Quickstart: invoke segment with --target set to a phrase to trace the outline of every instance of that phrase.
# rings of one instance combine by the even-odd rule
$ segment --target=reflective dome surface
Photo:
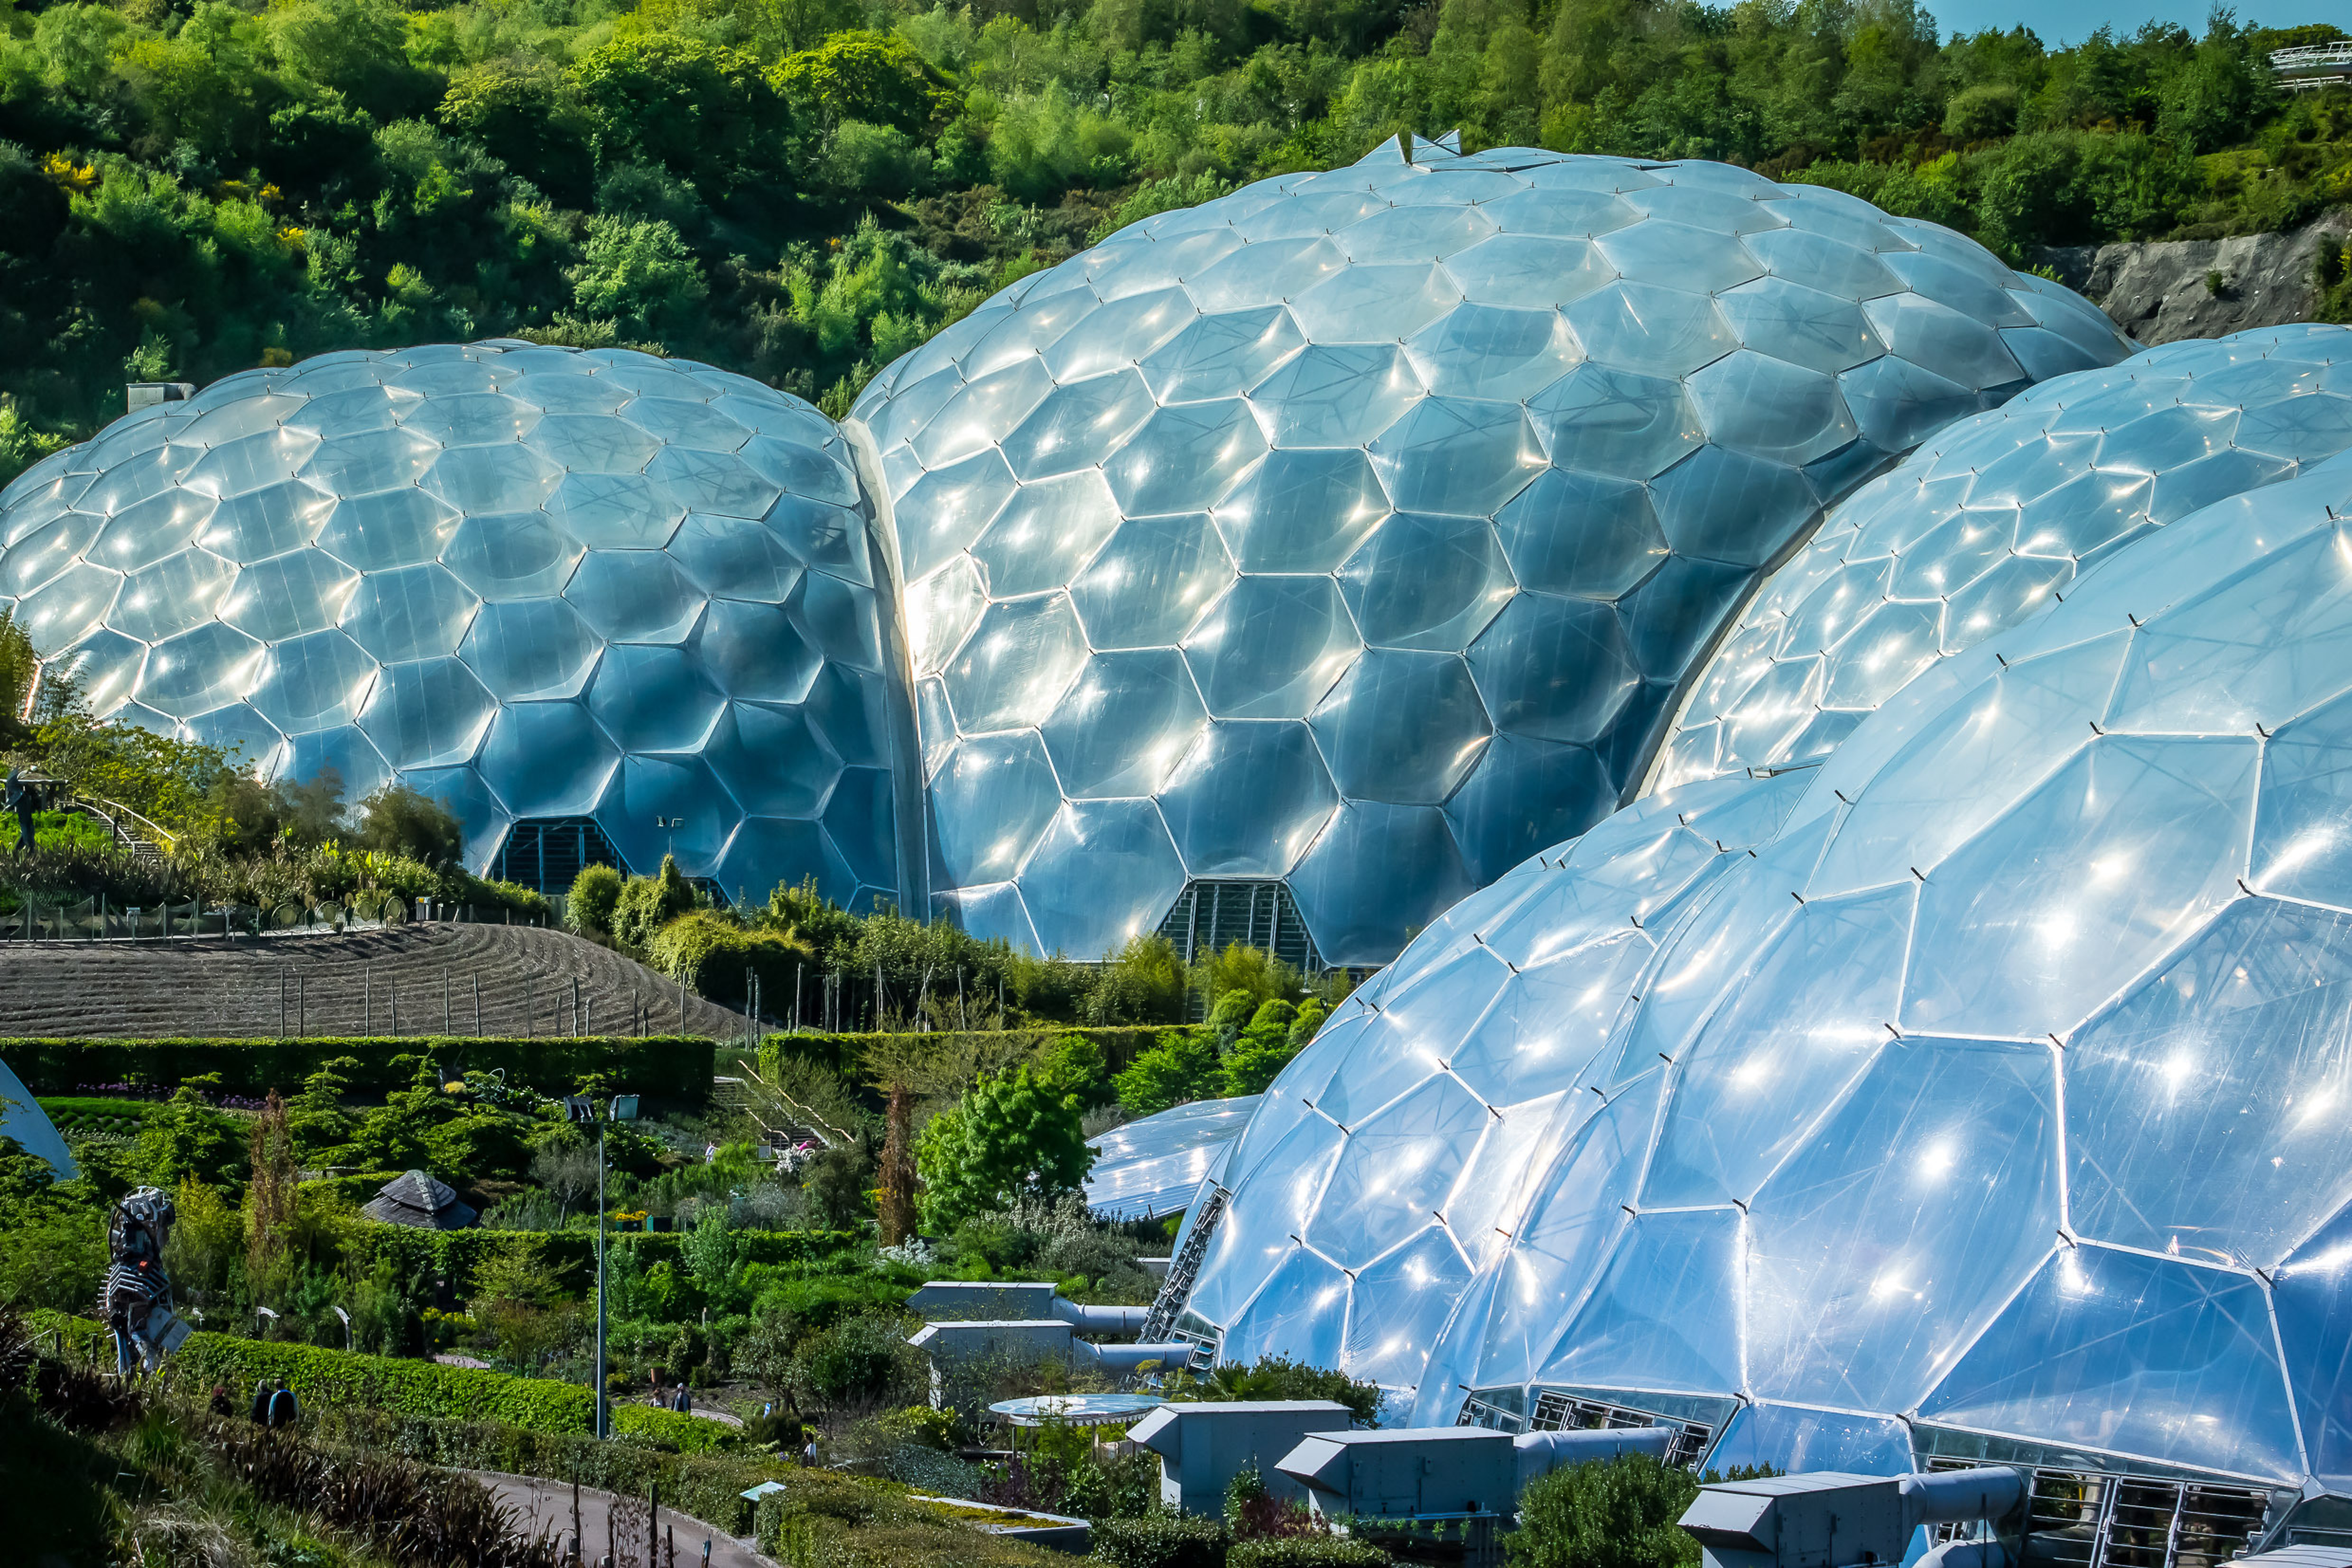
[[[740,375],[625,350],[579,350],[499,341],[387,353],[345,352],[237,375],[114,423],[98,439],[47,458],[0,492],[0,596],[44,653],[70,661],[95,713],[236,748],[266,775],[306,778],[331,765],[354,800],[395,777],[449,803],[466,823],[468,862],[487,868],[518,821],[593,820],[633,869],[649,872],[673,848],[684,871],[760,897],[777,879],[814,873],[833,897],[899,893],[890,664],[864,500],[845,440],[816,409]]]
[[[1229,1192],[1183,1324],[1239,1355],[1277,1349],[1380,1377],[1427,1424],[1473,1412],[1524,1420],[1536,1399],[1573,1397],[1747,1429],[1739,1458],[1784,1464],[1805,1445],[1906,1469],[1910,1452],[2106,1455],[2117,1468],[2177,1466],[2274,1484],[2352,1481],[2352,460],[2341,458],[2148,532],[2024,624],[1937,664],[1870,716],[1819,767],[1704,781],[1658,794],[1460,904],[1346,1007],[1276,1083],[1213,1179]]]
[[[1197,208],[1155,216],[1006,291],[884,372],[860,401],[890,497],[935,837],[932,889],[973,931],[1089,957],[1157,925],[1191,879],[1286,879],[1325,962],[1380,963],[1455,898],[1608,812],[1651,749],[1671,695],[1764,569],[1838,497],[1948,422],[1999,404],[2035,380],[2117,361],[2126,348],[2103,316],[2063,288],[2014,274],[1969,240],[1817,186],[1782,186],[1725,164],[1644,164],[1507,148],[1465,158],[1422,142],[1410,164],[1392,145],[1353,167],[1265,182]]]
[[[1653,779],[1659,788],[1742,768],[1780,767],[1823,758],[1853,727],[1924,668],[2039,612],[2083,570],[2146,531],[2217,500],[2296,475],[2301,465],[2352,446],[2352,329],[2305,323],[2158,346],[2115,366],[2063,376],[1928,438],[1906,462],[1833,508],[1814,538],[1768,580],[1698,679],[1661,754]]]

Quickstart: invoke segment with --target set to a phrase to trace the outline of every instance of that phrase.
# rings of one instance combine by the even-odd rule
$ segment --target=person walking
[[[294,1427],[299,1420],[299,1402],[295,1394],[280,1377],[269,1399],[268,1412],[268,1425],[273,1429]]]
[[[20,855],[31,854],[36,851],[35,814],[38,805],[38,790],[33,784],[24,779],[20,768],[12,765],[6,777],[5,788],[5,803],[7,810],[16,815],[19,831],[14,852]]]
[[[253,1424],[264,1426],[268,1425],[269,1402],[272,1393],[269,1379],[266,1376],[257,1380],[251,1400],[249,1415]]]

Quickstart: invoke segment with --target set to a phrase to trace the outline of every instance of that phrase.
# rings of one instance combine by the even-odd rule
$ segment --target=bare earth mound
[[[458,924],[422,924],[350,933],[190,940],[0,945],[0,1035],[68,1037],[276,1037],[281,1033],[281,981],[285,1001],[283,1032],[291,1035],[689,1033],[724,1039],[750,1032],[745,1017],[688,993],[681,1005],[678,985],[632,959],[566,933],[533,927]]]

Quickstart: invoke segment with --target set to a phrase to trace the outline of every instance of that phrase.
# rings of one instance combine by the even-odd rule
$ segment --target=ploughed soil
[[[535,1035],[674,1033],[682,1031],[679,986],[633,959],[558,929],[456,923],[421,923],[345,933],[85,942],[0,943],[0,1037],[273,1037],[299,1035]],[[683,1032],[725,1039],[750,1033],[750,1021],[741,1015],[688,992],[683,1001]]]

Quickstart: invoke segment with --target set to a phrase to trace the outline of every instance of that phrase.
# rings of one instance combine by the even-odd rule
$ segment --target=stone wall
[[[2044,249],[2031,254],[2030,262],[2052,267],[2064,282],[2095,301],[2136,341],[2145,346],[2309,319],[2319,304],[2314,267],[2323,240],[2341,246],[2352,232],[2352,208],[2337,208],[2296,229],[2211,240],[2111,244]],[[2218,292],[2208,278],[2219,274]]]

